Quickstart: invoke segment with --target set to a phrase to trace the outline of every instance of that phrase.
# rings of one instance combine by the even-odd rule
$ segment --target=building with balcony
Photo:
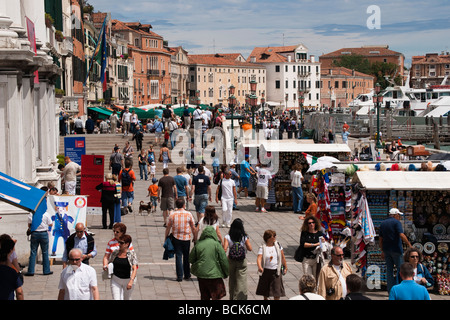
[[[442,52],[441,54],[435,53],[428,53],[423,56],[413,56],[410,72],[410,86],[414,88],[426,88],[432,85],[450,85],[450,56],[449,52]]]
[[[212,106],[223,103],[224,105],[228,105],[229,89],[232,84],[235,88],[235,94],[237,106],[243,106],[246,100],[246,96],[250,94],[250,81],[254,79],[257,83],[257,89],[256,94],[259,98],[266,93],[266,71],[263,65],[246,62],[245,58],[239,53],[234,53],[230,54],[207,54],[189,55],[189,103],[196,104],[197,98],[197,93],[201,104],[207,104]]]
[[[171,103],[174,104],[183,103],[183,102],[187,103],[188,92],[187,89],[189,78],[189,67],[188,52],[180,46],[176,47],[165,47],[171,54]]]
[[[333,68],[321,69],[321,105],[329,107],[347,107],[351,101],[353,101],[359,94],[366,93],[370,93],[374,87],[374,77],[357,71],[342,67],[335,67]]]
[[[299,108],[299,93],[302,92],[304,99],[304,106],[319,106],[320,102],[320,77],[321,67],[320,63],[316,61],[314,55],[308,56],[308,48],[302,44],[297,45],[277,47],[258,47],[254,48],[247,61],[265,66],[267,75],[267,91],[266,100],[269,104],[274,103],[282,108],[291,110]]]
[[[112,32],[119,34],[127,41],[128,58],[131,58],[133,62],[132,78],[133,82],[133,92],[128,94],[133,94],[133,103],[135,107],[151,104],[171,102],[171,79],[170,75],[171,67],[171,54],[164,46],[164,41],[163,37],[151,31],[152,26],[149,24],[142,24],[138,22],[122,22],[118,20],[112,20]]]

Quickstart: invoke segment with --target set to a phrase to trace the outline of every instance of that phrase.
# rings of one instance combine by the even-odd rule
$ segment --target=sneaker
[[[260,211],[258,207],[257,207],[255,211],[255,212],[259,212]]]
[[[264,213],[268,211],[264,208],[261,208],[261,212],[265,212]]]
[[[128,210],[131,212],[133,212],[132,206],[128,206]]]

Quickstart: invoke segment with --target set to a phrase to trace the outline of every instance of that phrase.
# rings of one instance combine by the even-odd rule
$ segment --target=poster
[[[81,157],[82,161],[81,170],[80,193],[89,196],[89,206],[87,210],[87,214],[101,214],[101,192],[96,189],[96,186],[104,181],[104,155],[82,155]]]
[[[331,221],[330,225],[333,234],[339,234],[344,229],[346,225],[345,212],[345,196],[344,191],[342,187],[330,187],[329,191],[330,199],[330,209]]]
[[[65,156],[69,156],[71,160],[81,166],[81,157],[86,154],[86,148],[85,137],[65,137],[64,140],[64,154]]]
[[[49,258],[62,258],[65,247],[65,242],[70,235],[75,231],[75,225],[80,222],[86,225],[86,220],[87,196],[74,195],[76,196],[47,196],[47,212],[51,217],[53,224],[49,231]]]
[[[26,18],[26,22],[28,39],[30,43],[31,48],[35,55],[37,54],[36,39],[35,27],[33,22],[27,17],[24,18]],[[39,74],[37,69],[34,73],[34,84],[39,84]]]

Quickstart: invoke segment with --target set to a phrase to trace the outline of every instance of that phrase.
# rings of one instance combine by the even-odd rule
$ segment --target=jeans
[[[293,197],[293,211],[296,212],[300,212],[302,211],[303,203],[303,192],[301,187],[292,187]]]
[[[134,198],[134,191],[128,192],[130,191],[122,191],[122,207],[124,207],[131,206],[133,202]]]
[[[40,246],[42,253],[43,273],[46,274],[50,273],[50,264],[48,252],[49,244],[49,239],[47,231],[41,232],[32,232],[30,240],[30,255],[29,260],[28,273],[33,274],[35,273],[35,267],[38,247]]]
[[[398,278],[398,272],[400,268],[400,266],[403,262],[403,255],[402,253],[394,252],[384,251],[385,260],[386,264],[386,269],[387,289],[388,293],[389,293],[392,287],[400,282]],[[397,269],[397,271],[394,275],[394,265]]]
[[[145,163],[139,163],[140,174],[140,178],[142,181],[144,174],[145,176],[145,180],[149,180],[148,179],[147,164]]]
[[[189,258],[190,244],[190,240],[179,240],[173,237],[172,242],[175,250],[176,266],[176,271],[177,279],[180,280],[184,277],[189,278],[191,277],[190,268]]]

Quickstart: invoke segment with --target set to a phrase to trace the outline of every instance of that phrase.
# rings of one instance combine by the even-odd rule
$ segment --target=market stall
[[[371,217],[366,217],[372,222],[375,241],[366,242],[357,240],[356,233],[353,240],[354,246],[354,263],[364,271],[376,267],[380,272],[381,285],[386,285],[386,274],[385,263],[381,256],[381,249],[378,242],[378,231],[381,223],[388,217],[388,213],[391,208],[397,208],[404,213],[401,220],[405,234],[413,246],[419,249],[424,257],[423,263],[437,281],[436,290],[440,289],[440,282],[447,281],[450,270],[449,248],[450,240],[450,172],[442,171],[357,171],[354,176],[354,201],[358,203],[354,206],[355,218],[358,211],[364,210]],[[450,294],[447,290],[440,290],[441,294]]]

